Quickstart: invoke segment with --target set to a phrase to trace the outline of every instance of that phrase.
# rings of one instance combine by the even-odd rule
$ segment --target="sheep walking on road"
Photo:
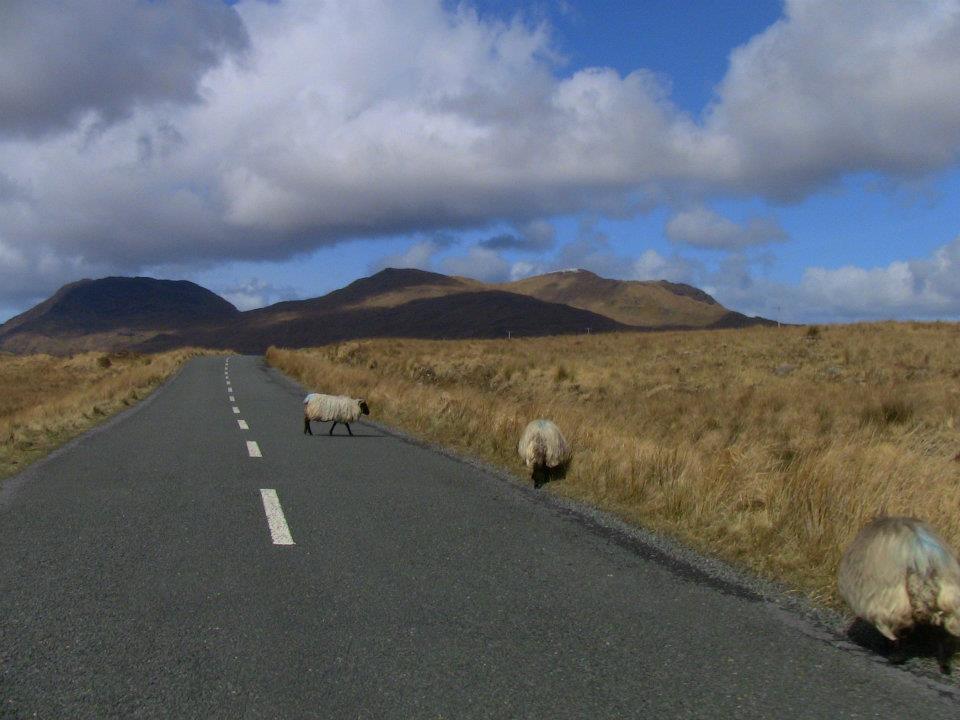
[[[304,434],[313,435],[310,424],[311,421],[325,422],[333,421],[328,434],[332,436],[334,427],[339,423],[344,424],[352,437],[350,423],[356,421],[363,415],[369,415],[369,407],[363,399],[357,399],[344,396],[334,396],[315,393],[310,393],[304,400]]]
[[[518,446],[518,452],[528,468],[532,468],[532,478],[535,487],[539,487],[545,482],[553,477],[562,475],[571,459],[571,452],[566,440],[557,426],[551,420],[539,419],[529,423],[522,434]]]
[[[917,625],[940,626],[952,635],[960,637],[960,565],[954,552],[940,535],[926,522],[907,517],[885,517],[874,520],[864,527],[843,555],[838,574],[839,591],[856,615],[875,626],[879,632],[895,643],[898,656],[900,651],[899,639],[902,633]],[[938,649],[942,668],[948,670],[948,656],[942,642]]]

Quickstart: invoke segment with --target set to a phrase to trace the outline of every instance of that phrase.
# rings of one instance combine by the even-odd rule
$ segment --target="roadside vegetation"
[[[515,446],[525,423],[540,416],[555,420],[573,446],[574,460],[567,477],[544,488],[612,511],[630,521],[667,534],[805,592],[815,600],[836,605],[836,571],[842,550],[866,521],[881,513],[915,515],[937,526],[956,549],[960,546],[960,330],[956,324],[885,324],[621,334],[485,341],[373,340],[295,351],[270,348],[267,360],[312,390],[366,398],[375,419],[524,473]]]
[[[13,475],[32,462],[114,414],[142,399],[172,374],[186,360],[201,353],[193,349],[183,349],[155,355],[143,355],[126,352],[111,354],[90,352],[67,357],[56,357],[44,354],[23,356],[0,353],[0,479]]]

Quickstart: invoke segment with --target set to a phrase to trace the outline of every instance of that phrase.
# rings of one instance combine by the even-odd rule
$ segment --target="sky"
[[[559,269],[584,268],[615,279],[682,281],[704,289],[728,308],[791,322],[960,319],[960,0],[648,0],[633,3],[592,0],[324,0],[5,0],[0,6],[0,321],[29,308],[69,281],[114,275],[193,279],[245,310],[286,299],[316,297],[385,267],[412,267],[500,282]]]

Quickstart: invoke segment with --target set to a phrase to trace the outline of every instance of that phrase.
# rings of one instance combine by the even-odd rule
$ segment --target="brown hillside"
[[[441,297],[458,293],[483,290],[488,287],[475,280],[414,269],[387,268],[371,276],[362,278],[320,297],[303,300],[285,301],[244,313],[246,323],[258,327],[266,327],[276,323],[329,315],[334,313],[372,308],[387,308],[399,306],[411,301]]]
[[[728,311],[705,292],[691,286],[663,281],[629,281],[606,279],[584,269],[550,273],[500,285],[500,289],[527,295],[551,302],[562,303],[604,315],[624,324],[647,327],[708,327],[720,320]]]
[[[548,274],[502,285],[488,285],[475,280],[412,269],[389,268],[320,297],[284,302],[242,313],[217,295],[193,283],[137,278],[110,278],[67,285],[46,301],[0,326],[0,350],[65,354],[79,351],[132,349],[156,351],[189,346],[261,352],[271,345],[302,347],[355,338],[378,337],[441,338],[486,338],[598,332],[636,328],[663,329],[739,327],[770,322],[728,311],[700,289],[675,283],[609,280],[583,270]]]
[[[128,347],[164,331],[181,331],[199,326],[229,322],[241,314],[234,306],[216,294],[192,282],[164,280],[145,277],[109,277],[97,280],[83,280],[66,285],[45,301],[0,325],[0,349],[18,353],[45,352],[64,354],[80,351]]]
[[[308,347],[345,340],[374,337],[393,337],[449,339],[487,338],[556,335],[631,329],[611,319],[591,312],[514,293],[485,290],[480,292],[459,292],[446,296],[417,299],[390,307],[379,305],[296,316],[288,311],[277,319],[263,313],[253,323],[242,320],[225,325],[191,331],[176,335],[160,335],[134,347],[139,351],[153,352],[186,344],[212,348],[230,348],[239,352],[262,353],[271,345],[286,347]]]

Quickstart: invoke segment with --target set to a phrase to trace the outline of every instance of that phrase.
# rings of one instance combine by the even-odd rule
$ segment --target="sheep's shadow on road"
[[[568,473],[573,462],[569,460],[566,464],[552,468],[535,468],[532,473],[532,480],[534,488],[538,489],[550,482],[559,481],[564,479]]]
[[[310,433],[303,431],[304,436],[317,437],[372,438],[383,438],[387,436],[382,433],[375,432],[363,432],[355,429],[352,434],[344,429],[343,427],[339,427],[340,423],[338,423],[338,427],[335,427],[331,435],[329,425],[320,426],[316,425],[312,427]]]
[[[951,674],[951,658],[960,648],[956,639],[939,626],[919,625],[903,636],[896,645],[885,637],[871,624],[858,617],[849,627],[846,634],[849,639],[861,647],[886,659],[893,664],[903,664],[914,658],[934,658],[944,674]]]

